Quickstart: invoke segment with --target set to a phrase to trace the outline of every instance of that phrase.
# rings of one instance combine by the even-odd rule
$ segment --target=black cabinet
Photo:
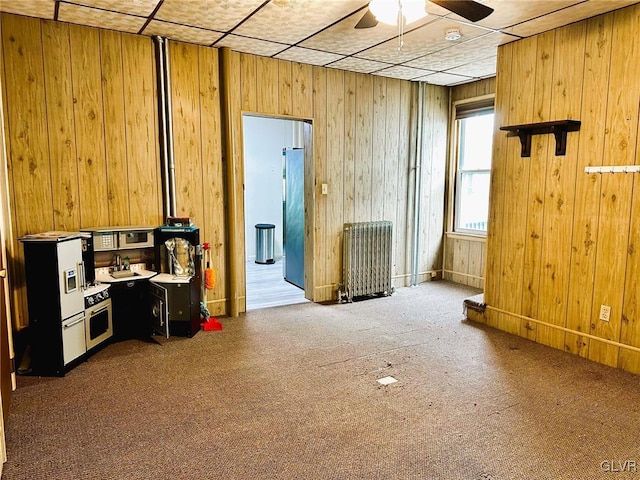
[[[113,327],[114,339],[117,341],[139,338],[143,339],[149,337],[151,333],[151,317],[149,309],[150,298],[149,297],[149,283],[148,279],[139,279],[111,283],[111,295],[113,314]]]

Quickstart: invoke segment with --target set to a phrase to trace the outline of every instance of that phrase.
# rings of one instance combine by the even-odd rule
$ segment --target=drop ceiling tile
[[[173,40],[178,41],[203,45],[210,45],[222,37],[223,33],[181,25],[161,21],[153,20],[149,24],[143,31],[143,35],[160,36],[169,38]]]
[[[433,73],[428,70],[420,69],[413,68],[405,66],[393,66],[386,69],[374,72],[376,73],[374,74],[388,77],[397,78],[407,80],[411,80]]]
[[[59,21],[66,22],[131,33],[137,33],[142,27],[147,19],[140,17],[112,12],[66,3],[60,3],[58,18]]]
[[[53,0],[0,0],[0,11],[16,14],[47,19],[54,19],[55,3]]]
[[[298,47],[292,47],[274,56],[277,58],[306,64],[322,66],[329,64],[329,63],[337,61],[343,58],[343,56],[331,53]]]
[[[389,40],[397,37],[398,33],[397,27],[379,23],[376,27],[365,29],[353,29],[364,13],[364,11],[360,11],[355,14],[300,43],[299,46],[346,55],[351,55],[362,51]],[[426,16],[426,18],[411,25],[416,27],[427,22],[433,20]]]
[[[165,0],[155,15],[155,19],[168,21],[185,25],[226,32],[232,29],[253,12],[262,4],[264,0],[202,0],[196,1],[174,0]]]
[[[585,0],[489,0],[481,2],[495,10],[485,19],[475,23],[475,25],[502,30],[530,19],[540,17],[552,12],[560,10],[575,4],[583,2]],[[457,15],[451,13],[450,18],[467,21]]]
[[[447,73],[434,73],[434,74],[425,76],[415,79],[415,80],[437,85],[445,86],[466,83],[477,79],[475,78]]]
[[[160,0],[71,0],[68,2],[112,11],[116,12],[142,16],[148,16],[153,12]]]
[[[328,65],[328,67],[363,73],[371,73],[389,66],[388,64],[361,59],[353,57],[347,57],[343,59]]]
[[[316,0],[275,0],[268,3],[234,30],[235,34],[290,44],[294,44],[318,32],[328,25],[333,23],[361,8],[363,4],[363,0],[320,1]]]
[[[465,65],[487,57],[489,52],[495,54],[497,51],[497,46],[506,43],[516,38],[500,33],[491,33],[481,37],[477,37],[467,42],[454,44],[450,47],[424,56],[405,63],[404,65],[436,71],[442,71],[451,69],[461,65]],[[448,45],[452,45],[450,41]]]
[[[587,2],[577,4],[565,9],[554,12],[519,24],[504,30],[505,32],[525,37],[530,36],[576,22],[580,20],[611,11],[613,6],[616,9],[637,3],[637,0],[629,1],[612,1],[592,0]]]
[[[269,57],[273,56],[287,48],[287,45],[234,35],[227,35],[215,44],[215,47],[228,47],[233,50],[246,53],[252,53],[256,55]]]
[[[496,73],[496,69],[497,55],[493,55],[486,58],[473,61],[472,63],[467,64],[448,70],[443,73],[449,73],[463,75],[469,77],[483,78],[495,75]]]
[[[470,25],[458,25],[446,19],[427,17],[432,19],[426,24],[404,34],[404,44],[402,50],[398,52],[399,42],[397,35],[386,42],[358,53],[358,57],[373,60],[399,64],[451,46],[451,42],[444,39],[446,30],[453,27],[459,28],[462,35],[461,41],[474,38],[486,34],[488,30],[476,28]]]

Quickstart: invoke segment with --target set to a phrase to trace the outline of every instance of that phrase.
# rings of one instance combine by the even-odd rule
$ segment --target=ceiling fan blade
[[[375,17],[369,9],[367,8],[366,12],[355,26],[354,29],[362,29],[375,27],[379,23]]]
[[[492,8],[472,0],[430,0],[431,2],[440,6],[472,22],[476,22],[485,18],[494,11]]]

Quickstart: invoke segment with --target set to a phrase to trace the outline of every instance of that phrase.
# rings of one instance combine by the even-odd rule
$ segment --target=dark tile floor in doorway
[[[284,280],[283,267],[283,260],[279,259],[273,264],[268,265],[258,264],[253,261],[246,262],[247,300],[247,311],[276,306],[308,302],[304,297],[304,291]]]

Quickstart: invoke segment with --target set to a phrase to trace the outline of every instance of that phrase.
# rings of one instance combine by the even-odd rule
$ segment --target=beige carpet
[[[630,462],[640,465],[640,377],[623,372],[462,320],[462,300],[478,291],[446,282],[431,282],[415,288],[401,288],[393,296],[340,305],[304,304],[254,311],[235,319],[223,319],[224,331],[199,333],[193,339],[175,338],[157,344],[132,341],[111,345],[63,378],[20,377],[7,428],[8,459],[2,479],[452,479],[565,479],[638,478]],[[376,379],[392,375],[398,383],[382,387]]]

